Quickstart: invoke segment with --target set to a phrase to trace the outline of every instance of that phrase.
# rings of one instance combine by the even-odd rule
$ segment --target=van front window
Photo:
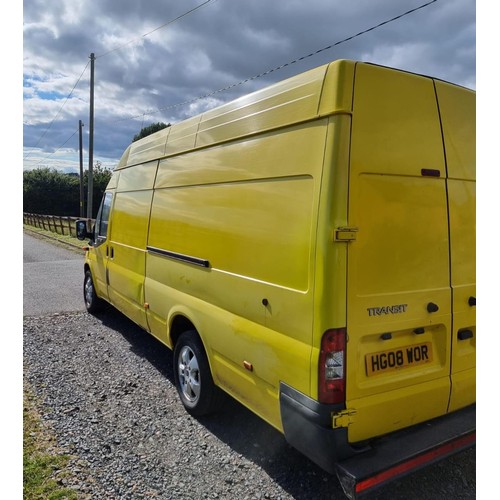
[[[104,196],[99,209],[96,220],[95,231],[96,241],[102,242],[107,239],[108,224],[111,206],[112,197],[112,193],[106,192]]]

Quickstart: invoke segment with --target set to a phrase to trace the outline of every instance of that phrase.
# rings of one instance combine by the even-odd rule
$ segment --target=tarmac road
[[[84,258],[83,251],[74,250],[46,241],[41,237],[37,237],[24,233],[23,238],[23,316],[39,316],[52,313],[85,311],[83,297],[83,264]]]

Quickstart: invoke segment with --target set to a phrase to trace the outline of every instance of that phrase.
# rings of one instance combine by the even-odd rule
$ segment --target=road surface
[[[54,244],[43,239],[24,233],[23,238],[23,316],[38,316],[60,312],[68,312],[81,311],[85,309],[83,298],[83,265],[84,257],[83,252],[74,251]]]

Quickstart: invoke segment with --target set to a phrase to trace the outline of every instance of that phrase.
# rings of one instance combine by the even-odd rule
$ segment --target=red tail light
[[[318,397],[320,403],[333,404],[345,402],[345,358],[346,336],[346,328],[329,330],[324,333],[321,344],[321,349],[319,359],[319,392]]]

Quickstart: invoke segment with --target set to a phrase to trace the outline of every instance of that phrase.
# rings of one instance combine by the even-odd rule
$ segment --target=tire
[[[95,314],[104,310],[106,303],[101,299],[97,296],[93,282],[92,277],[90,270],[87,270],[85,273],[83,289],[84,299],[85,305],[88,312],[92,314]]]
[[[200,339],[196,331],[192,330],[184,333],[179,338],[174,350],[174,372],[175,384],[181,400],[187,412],[196,417],[207,415],[220,410],[223,404],[223,392],[214,384],[206,354]]]

